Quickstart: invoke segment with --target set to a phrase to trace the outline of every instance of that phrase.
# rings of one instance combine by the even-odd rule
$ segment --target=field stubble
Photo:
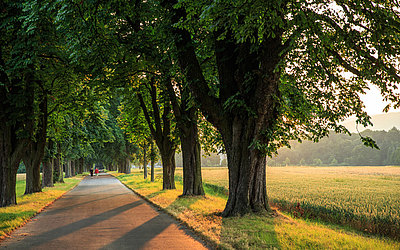
[[[271,205],[291,214],[295,217],[299,217],[323,221],[335,224],[349,226],[358,230],[374,234],[389,236],[398,240],[400,239],[400,167],[386,167],[267,167],[267,190]],[[205,168],[202,172],[204,182],[222,186],[228,189],[228,170],[224,168]]]

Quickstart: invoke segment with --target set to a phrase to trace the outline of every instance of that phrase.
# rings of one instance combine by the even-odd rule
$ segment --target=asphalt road
[[[35,217],[23,227],[13,232],[10,237],[0,243],[0,249],[206,249],[205,245],[195,238],[192,233],[181,225],[170,216],[158,211],[123,185],[115,178],[106,174],[93,178],[87,177],[75,188],[66,194]]]

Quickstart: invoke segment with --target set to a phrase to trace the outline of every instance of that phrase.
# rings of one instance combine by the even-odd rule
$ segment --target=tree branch
[[[138,98],[146,120],[148,124],[150,131],[153,137],[158,139],[159,138],[157,132],[154,128],[151,122],[151,120],[146,106],[142,95],[140,94],[142,93],[137,93]]]
[[[339,53],[329,48],[325,47],[326,50],[336,58],[339,62],[341,66],[342,66],[349,71],[354,74],[358,76],[362,76],[362,73],[360,71],[353,67],[339,55]]]
[[[214,125],[220,124],[220,119],[223,115],[223,107],[217,98],[210,95],[211,91],[205,79],[197,57],[191,37],[188,31],[171,26],[171,32],[174,38],[174,42],[177,48],[178,62],[182,71],[185,75],[190,88],[200,106]],[[172,23],[178,23],[181,18],[185,18],[186,16],[185,10],[181,8],[177,9],[172,6],[178,1],[172,0],[166,0],[161,3],[172,13]]]
[[[155,126],[157,133],[162,134],[162,129],[161,124],[160,113],[157,101],[157,90],[155,85],[154,78],[151,78],[150,83],[150,90],[151,100],[153,111],[153,115],[155,123]]]

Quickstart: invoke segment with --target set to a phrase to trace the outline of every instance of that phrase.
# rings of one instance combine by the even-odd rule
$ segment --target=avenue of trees
[[[177,149],[182,150],[183,168],[183,195],[203,195],[200,149],[226,152],[229,172],[229,196],[223,216],[232,216],[269,210],[266,188],[266,159],[293,140],[320,140],[332,131],[350,134],[339,122],[354,114],[359,124],[369,125],[370,119],[359,96],[372,84],[380,88],[383,97],[395,107],[399,106],[398,85],[400,81],[399,63],[400,47],[400,10],[394,1],[288,1],[284,0],[270,1],[254,0],[250,1],[136,0],[91,1],[71,0],[52,1],[7,0],[0,2],[0,111],[0,192],[1,206],[15,204],[15,183],[18,166],[22,160],[27,168],[27,193],[41,191],[40,164],[43,166],[43,183],[62,180],[63,164],[67,176],[86,170],[98,161],[110,168],[128,173],[130,161],[140,158],[144,167],[149,160],[153,166],[158,157],[163,165],[163,189],[174,189],[175,155]],[[359,137],[366,146],[378,147],[368,134]]]

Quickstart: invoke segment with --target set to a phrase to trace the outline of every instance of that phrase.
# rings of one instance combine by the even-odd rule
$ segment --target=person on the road
[[[96,176],[98,176],[99,172],[98,168],[96,168],[95,171]]]
[[[93,177],[93,172],[94,172],[93,168],[90,168],[90,176]]]

